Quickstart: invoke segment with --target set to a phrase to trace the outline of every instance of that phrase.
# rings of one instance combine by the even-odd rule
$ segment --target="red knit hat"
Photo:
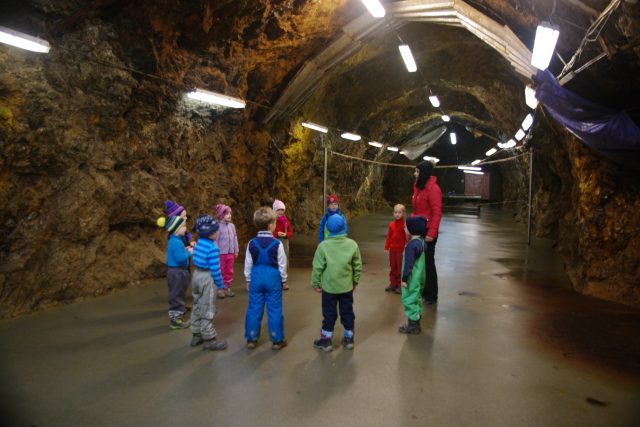
[[[327,196],[326,204],[328,205],[332,203],[340,204],[338,203],[340,203],[338,195],[334,194],[332,194]]]

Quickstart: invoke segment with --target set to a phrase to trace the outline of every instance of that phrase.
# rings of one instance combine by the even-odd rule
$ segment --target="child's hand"
[[[384,249],[384,252],[387,253],[389,252],[389,249]]]
[[[286,237],[286,233],[282,232],[278,232],[278,236],[281,237]]]
[[[354,283],[353,286],[353,292],[355,292],[358,285],[358,283]]]
[[[405,288],[409,287],[407,286],[409,285],[405,282],[402,282],[401,286]]]
[[[194,248],[190,246],[186,248],[189,253],[192,254],[193,254],[194,249],[192,249]]]
[[[247,291],[249,291],[250,286],[250,282],[246,282],[246,286],[245,284]]]
[[[236,259],[238,258],[239,254],[240,253],[235,253],[234,255]]]
[[[426,242],[432,242],[435,240],[432,237],[428,236],[426,236],[425,239]]]
[[[315,292],[320,293],[322,293],[322,288],[320,287],[315,287],[313,288]]]
[[[190,243],[190,247],[193,248],[196,246],[196,241],[191,241]]]

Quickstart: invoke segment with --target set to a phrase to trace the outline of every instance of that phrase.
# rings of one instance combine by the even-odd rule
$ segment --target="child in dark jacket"
[[[406,219],[406,226],[407,232],[411,235],[411,239],[405,248],[404,255],[404,263],[402,273],[402,301],[405,314],[408,319],[407,323],[400,326],[399,332],[407,334],[419,334],[421,331],[420,321],[423,305],[421,294],[424,287],[426,278],[425,273],[426,269],[425,258],[425,238],[427,231],[427,220],[420,216],[412,216]]]
[[[255,349],[260,336],[262,317],[266,304],[268,322],[269,336],[272,342],[272,350],[279,350],[287,345],[284,335],[284,320],[282,310],[282,291],[287,282],[286,257],[282,243],[271,234],[275,231],[276,215],[270,207],[261,207],[254,214],[254,222],[259,231],[256,237],[249,242],[246,250],[244,271],[249,298],[245,323],[245,335],[248,349]]]
[[[329,233],[327,226],[327,222],[330,217],[334,215],[338,215],[345,219],[345,234],[349,233],[348,232],[348,225],[345,218],[343,213],[341,213],[339,206],[340,201],[338,196],[334,194],[328,195],[326,201],[327,209],[321,220],[319,230],[319,243],[325,240]]]
[[[405,221],[405,206],[401,204],[394,205],[393,215],[394,219],[389,225],[384,248],[385,252],[388,252],[390,265],[389,284],[384,291],[390,292],[401,293],[401,280],[403,253],[406,242]]]
[[[183,239],[186,232],[186,221],[184,217],[179,216],[160,217],[157,222],[158,226],[164,227],[168,233],[168,239],[166,261],[167,268],[168,298],[169,308],[168,312],[170,329],[184,329],[190,326],[189,322],[183,320],[183,316],[186,310],[185,305],[186,293],[190,279],[189,260],[193,250],[190,246],[186,246]]]

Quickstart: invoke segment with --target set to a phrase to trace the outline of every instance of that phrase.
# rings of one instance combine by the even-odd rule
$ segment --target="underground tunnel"
[[[640,422],[640,83],[640,5],[635,0],[416,0],[406,1],[332,0],[172,0],[127,2],[120,0],[4,0],[0,6],[0,227],[0,334],[2,338],[2,410],[9,425],[164,425],[187,422],[199,425],[323,425],[340,421],[360,425],[635,425]],[[192,233],[200,214],[217,215],[216,205],[230,206],[240,254],[232,263],[234,297],[218,295],[214,324],[229,346],[224,352],[208,353],[189,347],[190,332],[171,329],[167,322],[167,230],[157,226],[169,199],[185,208],[187,233]],[[442,194],[442,216],[435,254],[440,293],[436,303],[422,307],[422,333],[412,337],[397,333],[405,318],[401,298],[383,290],[390,284],[385,239],[397,203],[414,212],[414,170],[428,161]],[[288,257],[289,289],[282,293],[287,348],[275,353],[261,339],[256,350],[247,350],[244,333],[248,297],[244,275],[245,249],[257,232],[253,212],[282,200],[293,231]],[[362,278],[353,294],[356,319],[355,348],[350,353],[334,339],[333,351],[322,353],[312,347],[323,320],[320,300],[310,285],[319,229],[329,195],[337,195],[352,239],[362,254]],[[556,36],[542,65],[537,55],[544,30]]]

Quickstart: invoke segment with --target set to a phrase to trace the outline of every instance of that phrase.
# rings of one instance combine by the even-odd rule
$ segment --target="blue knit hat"
[[[423,237],[427,234],[427,227],[428,221],[424,217],[420,216],[411,216],[406,219],[406,225],[407,229],[411,235],[417,235]]]
[[[343,216],[338,214],[330,216],[327,221],[326,227],[329,232],[329,236],[335,236],[345,234],[346,222]]]
[[[195,223],[194,230],[195,233],[202,237],[206,237],[218,231],[219,227],[219,223],[213,219],[210,215],[203,214],[198,216]]]
[[[158,218],[157,223],[158,227],[164,227],[169,234],[174,234],[184,225],[185,221],[181,216],[169,216],[167,217],[162,217]]]

